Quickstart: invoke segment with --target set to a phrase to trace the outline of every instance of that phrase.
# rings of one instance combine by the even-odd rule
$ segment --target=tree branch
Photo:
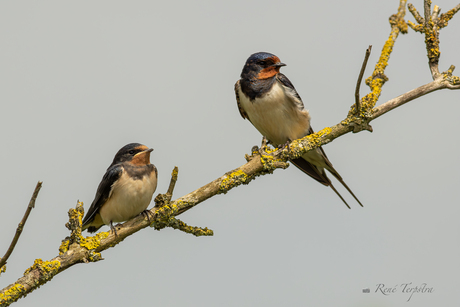
[[[356,87],[355,92],[355,99],[356,109],[360,110],[360,97],[359,95],[360,87],[367,63],[371,52],[372,46],[370,45],[366,51],[365,58],[364,58],[360,73],[358,78]]]
[[[404,20],[406,0],[401,0],[399,5],[397,14],[392,15],[389,20],[391,27],[391,29],[389,37],[385,43],[378,61],[371,76],[366,79],[366,84],[370,87],[371,92],[362,98],[357,110],[354,105],[349,112],[348,116],[345,122],[353,128],[352,131],[355,133],[359,132],[363,130],[367,130],[372,132],[372,128],[369,124],[369,118],[372,114],[372,110],[376,104],[380,96],[382,88],[388,78],[384,73],[385,70],[396,40],[400,33],[407,33],[407,25]]]
[[[31,211],[35,206],[35,202],[42,185],[42,181],[38,181],[24,215],[16,230],[16,233],[7,251],[4,256],[0,259],[0,273],[5,271],[4,265],[6,264],[9,257],[13,251],[16,245],[23,230],[23,229]]]
[[[173,171],[170,187],[165,195],[155,197],[156,206],[150,211],[153,217],[153,221],[146,217],[141,215],[130,220],[121,225],[116,225],[118,236],[107,232],[101,232],[91,237],[82,237],[81,232],[81,221],[83,214],[83,203],[78,203],[76,208],[69,210],[69,222],[67,226],[71,231],[71,235],[64,239],[59,249],[60,255],[49,261],[36,260],[33,266],[26,271],[23,276],[13,284],[0,291],[0,303],[6,306],[29,293],[39,286],[52,279],[52,277],[77,263],[94,262],[102,259],[100,252],[116,245],[122,241],[128,236],[148,226],[160,229],[164,227],[171,227],[198,235],[212,235],[212,231],[206,228],[191,227],[174,218],[213,196],[226,193],[232,189],[242,184],[247,184],[258,176],[268,174],[279,168],[287,168],[287,158],[295,159],[307,152],[326,144],[346,133],[372,129],[369,122],[401,105],[433,91],[444,88],[455,89],[460,89],[460,81],[458,77],[452,75],[454,68],[453,64],[446,72],[439,75],[431,82],[387,102],[377,107],[375,105],[380,96],[383,84],[388,80],[384,73],[386,67],[395,42],[400,32],[407,33],[407,25],[404,20],[406,0],[401,0],[399,5],[398,12],[390,17],[391,30],[390,35],[383,48],[378,62],[371,76],[365,80],[372,91],[361,99],[361,103],[353,105],[346,119],[334,126],[325,128],[315,133],[290,143],[289,149],[268,149],[266,145],[262,144],[261,148],[254,147],[250,156],[246,156],[248,162],[216,179],[204,186],[171,202],[172,194],[177,177],[177,168]],[[437,19],[444,21],[443,28],[454,13]],[[416,12],[415,17],[417,21],[422,21],[422,17]],[[416,11],[409,5],[411,12]],[[414,27],[419,30],[419,25]]]
[[[431,0],[424,0],[424,18],[421,17],[419,13],[412,4],[408,5],[410,11],[419,24],[418,26],[409,21],[408,24],[413,30],[425,34],[425,41],[429,63],[429,65],[433,80],[439,79],[443,75],[449,75],[449,71],[450,70],[450,76],[451,78],[453,69],[449,70],[441,74],[438,67],[440,57],[441,53],[439,49],[439,30],[447,26],[448,22],[460,9],[460,4],[450,10],[446,13],[439,16],[440,8],[436,5],[435,5],[431,14]],[[447,86],[451,89],[456,89],[455,84],[451,84],[454,88]],[[453,83],[458,82],[458,76],[456,81]]]

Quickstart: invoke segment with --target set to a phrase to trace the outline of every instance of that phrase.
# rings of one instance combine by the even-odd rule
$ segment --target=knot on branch
[[[365,80],[366,85],[371,86],[369,87],[377,86],[381,83],[379,82],[383,83],[380,85],[384,86],[382,85],[390,79],[384,74],[384,73],[377,70],[376,69],[372,75]],[[378,82],[378,84],[375,84],[375,82]]]
[[[389,21],[389,22],[391,26],[395,26],[402,32],[400,33],[406,34],[408,31],[408,25],[405,21],[403,17],[404,17],[404,15],[397,13],[399,14],[394,14],[390,16]]]
[[[363,118],[353,117],[352,120],[348,121],[342,121],[342,124],[346,124],[353,128],[352,132],[355,133],[357,133],[364,130],[371,132],[373,132],[373,128],[372,127],[369,123],[370,120],[369,117]]]
[[[76,248],[80,246],[88,250],[87,257],[82,261],[87,262],[95,262],[103,259],[100,253],[94,251],[101,245],[101,241],[109,236],[109,232],[101,232],[89,237],[82,237],[82,218],[84,214],[83,202],[77,202],[76,209],[70,209],[68,213],[69,217],[69,222],[65,225],[71,232],[70,236],[66,237],[62,242],[59,248],[59,254],[62,255],[70,250],[68,249]]]
[[[44,261],[41,259],[36,259],[33,265],[24,272],[24,276],[25,275],[29,274],[32,270],[38,270],[41,276],[42,277],[48,281],[49,280],[55,275],[56,275],[60,267],[60,262],[56,260],[50,261]],[[38,286],[39,282],[37,279],[37,284]]]

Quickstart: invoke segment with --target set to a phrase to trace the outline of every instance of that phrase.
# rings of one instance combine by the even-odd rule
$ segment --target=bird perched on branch
[[[157,186],[157,170],[155,166],[150,163],[150,153],[154,150],[138,143],[130,143],[119,150],[115,156],[112,163],[108,168],[99,185],[94,199],[82,223],[82,230],[87,229],[91,234],[104,225],[110,225],[111,230],[117,235],[113,223],[125,221],[132,218],[141,213],[145,213],[148,218],[147,208],[150,203]]]
[[[236,82],[235,91],[238,107],[242,117],[249,120],[261,134],[265,137],[275,146],[288,145],[291,141],[302,138],[314,132],[310,125],[310,116],[299,95],[290,81],[284,74],[280,73],[280,67],[285,66],[276,55],[264,52],[260,52],[251,55],[247,60],[241,74],[241,79]],[[290,160],[293,164],[305,173],[324,185],[330,186],[348,208],[351,208],[332,184],[325,172],[325,168],[345,187],[362,207],[361,203],[334,168],[321,147],[305,153],[302,157]]]

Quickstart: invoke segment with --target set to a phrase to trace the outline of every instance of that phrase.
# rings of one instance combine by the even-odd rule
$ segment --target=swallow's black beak
[[[273,65],[273,66],[278,67],[286,66],[287,65],[281,62],[279,62],[274,64]]]

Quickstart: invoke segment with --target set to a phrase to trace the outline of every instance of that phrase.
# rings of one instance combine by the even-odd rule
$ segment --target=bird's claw
[[[149,223],[151,222],[151,216],[153,219],[153,215],[151,211],[149,210],[145,210],[140,213],[140,214],[148,219]]]
[[[278,145],[278,149],[281,150],[285,150],[283,149],[287,148],[289,152],[290,150],[290,144],[291,140],[287,140],[286,143]]]

